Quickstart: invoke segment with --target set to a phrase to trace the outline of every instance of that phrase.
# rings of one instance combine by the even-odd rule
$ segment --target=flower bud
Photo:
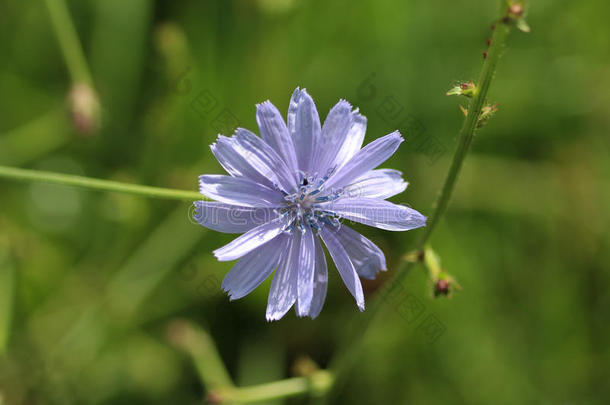
[[[208,392],[205,399],[206,399],[206,403],[213,405],[222,404],[224,401],[224,399],[220,392],[215,391],[211,391],[209,392]]]
[[[73,125],[77,132],[84,135],[90,135],[98,131],[100,127],[100,105],[98,97],[95,91],[91,85],[87,83],[75,83],[72,87],[69,93],[68,100],[69,109]]]
[[[408,262],[414,263],[421,262],[424,260],[424,251],[422,250],[415,250],[407,253],[403,256],[403,259]]]
[[[496,103],[494,104],[486,104],[481,108],[481,112],[478,118],[477,124],[477,128],[483,127],[487,122],[498,110],[498,104]],[[468,115],[468,110],[461,105],[459,107],[465,117]]]
[[[523,13],[524,9],[522,4],[520,3],[514,3],[509,6],[508,11],[509,15],[515,17],[519,17],[523,15]]]
[[[461,286],[456,282],[454,278],[447,273],[441,266],[441,262],[439,256],[433,251],[431,247],[427,246],[424,251],[424,263],[428,272],[431,281],[433,285],[433,289],[432,293],[435,298],[442,296],[449,296],[453,289],[461,290]]]
[[[517,28],[522,31],[527,33],[530,32],[530,28],[525,19],[525,8],[524,4],[522,0],[508,0],[508,4],[507,13],[502,21],[507,24],[514,23]]]
[[[434,285],[434,296],[437,297],[442,295],[443,296],[447,296],[450,292],[450,288],[451,284],[449,280],[445,279],[438,279]]]
[[[477,128],[480,128],[486,124],[489,119],[494,114],[498,111],[498,104],[496,103],[494,104],[486,104],[486,105],[482,107],[480,116],[479,116],[477,124]]]
[[[292,370],[293,374],[297,376],[309,376],[318,370],[319,370],[319,366],[309,357],[304,355],[300,355],[295,361],[293,365]]]
[[[474,96],[477,92],[477,88],[473,81],[463,82],[452,88],[445,94],[449,96],[452,95],[461,95],[470,98]]]

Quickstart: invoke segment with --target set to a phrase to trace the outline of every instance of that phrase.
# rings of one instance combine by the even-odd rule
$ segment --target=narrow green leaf
[[[10,335],[13,311],[14,292],[15,286],[15,272],[14,267],[10,260],[8,252],[8,247],[0,245],[0,354],[5,353]]]

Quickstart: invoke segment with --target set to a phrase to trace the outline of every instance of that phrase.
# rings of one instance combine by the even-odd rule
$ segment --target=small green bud
[[[424,258],[424,251],[419,250],[415,250],[407,253],[402,257],[405,261],[413,263],[422,262]]]
[[[461,90],[460,86],[456,86],[452,88],[446,93],[447,96],[456,95],[460,95],[462,94],[462,90]]]
[[[440,257],[433,250],[430,246],[426,246],[424,253],[424,263],[428,272],[431,281],[433,285],[433,289],[432,293],[435,298],[441,296],[449,296],[454,289],[461,290],[461,287],[452,276],[447,273],[441,266]]]
[[[470,98],[474,96],[478,90],[476,86],[472,80],[468,82],[461,83],[451,89],[445,94],[449,96],[454,95],[461,95]]]
[[[507,2],[508,6],[506,15],[502,21],[507,24],[514,23],[517,28],[522,31],[526,33],[530,33],[530,28],[525,20],[525,16],[526,12],[524,4],[522,0],[508,0]]]
[[[319,366],[309,357],[304,355],[300,355],[295,361],[292,368],[292,373],[297,376],[310,376],[314,373],[319,370]]]
[[[490,117],[491,118],[498,110],[498,105],[497,103],[495,104],[486,104],[486,105],[482,107],[480,116],[479,116],[477,124],[477,128],[480,128],[486,124]]]
[[[523,32],[528,33],[529,33],[531,29],[525,20],[526,19],[521,18],[516,21],[516,27]]]
[[[486,124],[489,119],[494,113],[498,111],[498,103],[494,104],[487,104],[481,108],[481,113],[479,116],[477,124],[477,128],[480,128]],[[468,115],[468,110],[461,105],[459,107],[465,117]]]

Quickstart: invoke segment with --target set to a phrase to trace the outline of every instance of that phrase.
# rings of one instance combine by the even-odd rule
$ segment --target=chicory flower
[[[213,252],[219,261],[239,260],[221,283],[231,300],[239,299],[250,293],[275,271],[270,289],[266,314],[267,320],[280,320],[294,304],[298,316],[315,318],[321,312],[327,291],[328,272],[323,245],[327,249],[346,287],[354,297],[360,310],[364,310],[364,297],[360,277],[373,279],[379,271],[387,270],[385,256],[376,245],[341,221],[348,220],[391,231],[404,231],[424,226],[426,218],[414,209],[385,200],[404,191],[407,185],[398,171],[389,169],[375,169],[395,153],[403,139],[397,130],[362,147],[367,120],[342,99],[333,107],[322,126],[313,100],[305,90],[297,88],[291,97],[286,123],[276,108],[268,101],[257,106],[257,121],[261,136],[239,127],[232,137],[219,136],[211,148],[214,155],[229,175],[200,175],[200,193],[216,202],[196,201],[196,220],[205,227],[225,233],[244,233],[228,244]]]

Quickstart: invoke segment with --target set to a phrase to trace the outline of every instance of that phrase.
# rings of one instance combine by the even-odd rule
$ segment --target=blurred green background
[[[341,97],[353,103],[368,119],[367,142],[399,128],[408,140],[385,166],[402,170],[411,186],[395,199],[428,214],[445,175],[463,117],[456,98],[443,95],[456,82],[477,78],[497,1],[346,0],[68,1],[100,103],[99,130],[86,114],[76,126],[67,103],[72,83],[43,1],[0,0],[0,164],[196,191],[199,173],[222,173],[207,145],[237,125],[256,130],[255,104],[270,99],[284,114],[295,86],[307,87],[323,117]],[[500,110],[477,135],[448,212],[431,240],[444,265],[464,288],[449,299],[433,299],[425,271],[418,267],[372,327],[337,404],[601,404],[610,402],[609,222],[610,190],[610,5],[599,0],[576,2],[539,0],[528,9],[532,33],[512,32],[489,96]],[[349,338],[347,324],[360,313],[332,268],[326,305],[318,320],[297,319],[292,311],[281,322],[267,323],[264,318],[269,281],[245,299],[230,303],[219,287],[232,263],[218,263],[210,252],[234,237],[209,231],[189,221],[189,204],[37,184],[19,184],[0,179],[0,404],[44,404],[203,403],[206,392],[190,359],[178,347],[175,319],[186,319],[211,333],[236,384],[255,384],[293,376],[297,360],[307,356],[323,367]],[[391,274],[421,231],[395,233],[369,229],[364,232],[386,252]],[[388,273],[376,280],[363,282],[369,302]],[[304,397],[268,403],[302,404]]]

